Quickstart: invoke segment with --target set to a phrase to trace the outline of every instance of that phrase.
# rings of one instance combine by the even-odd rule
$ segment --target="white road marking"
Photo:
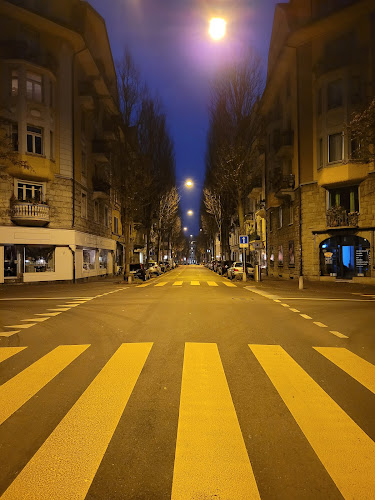
[[[345,335],[340,333],[341,332],[335,331],[331,331],[329,332],[336,336],[340,338],[349,338],[349,337]]]

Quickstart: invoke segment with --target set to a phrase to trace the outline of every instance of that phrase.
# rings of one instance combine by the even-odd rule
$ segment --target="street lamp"
[[[226,21],[222,18],[212,18],[210,21],[209,29],[209,33],[210,35],[213,40],[218,40],[222,39],[225,35],[226,29]]]
[[[193,209],[192,211],[191,209],[187,211],[187,215],[190,216],[192,216],[194,214]]]
[[[186,232],[188,229],[189,228],[185,227],[182,229]]]
[[[186,186],[189,190],[190,189],[194,187],[194,183],[192,179],[187,179],[185,182],[185,188]]]

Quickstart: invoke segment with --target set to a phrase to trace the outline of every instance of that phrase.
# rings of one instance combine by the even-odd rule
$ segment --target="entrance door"
[[[19,267],[18,251],[15,245],[5,245],[4,248],[4,278],[10,278],[14,279],[18,277]]]
[[[354,251],[354,245],[343,244],[339,243],[338,246],[338,268],[337,277],[343,279],[352,279],[355,274]]]

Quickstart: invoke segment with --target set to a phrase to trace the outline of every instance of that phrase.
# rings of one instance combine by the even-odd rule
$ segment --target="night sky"
[[[175,144],[177,185],[180,191],[183,214],[183,225],[188,227],[188,234],[197,234],[199,230],[199,206],[204,174],[205,145],[208,121],[209,83],[221,66],[250,46],[257,50],[263,61],[265,75],[268,50],[276,0],[90,0],[90,4],[105,18],[114,59],[118,60],[127,46],[130,50],[144,78],[153,93],[161,98],[167,117],[170,132]],[[221,41],[212,41],[208,34],[208,22],[211,17],[224,17],[227,22],[227,36]],[[195,190],[188,191],[182,187],[187,176],[195,180]],[[193,218],[186,215],[187,209],[195,211]]]

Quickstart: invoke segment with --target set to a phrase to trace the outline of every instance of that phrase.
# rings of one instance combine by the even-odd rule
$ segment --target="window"
[[[17,198],[19,201],[23,201],[31,203],[37,203],[43,201],[43,186],[42,184],[26,182],[22,181],[17,181]]]
[[[108,216],[108,206],[105,205],[104,208],[104,224],[107,228],[109,223]]]
[[[98,201],[94,201],[94,220],[95,222],[99,222],[99,203]]]
[[[350,155],[351,159],[357,159],[361,157],[361,144],[359,140],[355,138],[350,140]]]
[[[340,133],[334,134],[328,136],[328,153],[329,163],[330,163],[343,160],[343,135],[340,131]]]
[[[11,128],[11,140],[13,151],[18,151],[18,124],[16,123],[12,123]]]
[[[24,253],[24,265],[25,273],[44,272],[54,272],[55,268],[55,247],[51,246],[45,246],[29,245],[25,246]]]
[[[15,69],[11,71],[11,95],[14,96],[18,96],[19,83],[19,79],[18,70]]]
[[[323,140],[321,137],[319,140],[319,147],[318,156],[319,168],[322,168],[323,166]]]
[[[42,75],[30,72],[27,72],[26,83],[26,89],[27,99],[32,100],[38,102],[42,102]]]
[[[329,83],[327,89],[327,106],[328,110],[336,108],[342,106],[343,102],[343,83],[342,79],[340,79]]]
[[[87,218],[87,195],[85,192],[81,192],[81,217],[83,218]]]
[[[87,271],[95,269],[96,251],[95,249],[89,248],[83,248],[83,269]]]
[[[289,206],[289,225],[292,225],[294,222],[294,206],[292,202],[291,202]]]
[[[119,234],[119,221],[117,217],[114,217],[114,234]]]
[[[102,269],[107,269],[108,251],[109,250],[100,249],[99,252],[99,268]]]
[[[278,264],[281,268],[283,265],[283,246],[281,245],[279,245],[278,250]]]
[[[289,267],[294,267],[295,265],[295,253],[294,244],[294,240],[290,241],[289,242]]]
[[[283,222],[283,207],[281,206],[279,207],[278,216],[278,220],[279,224],[278,227],[279,229],[282,228]]]
[[[41,155],[43,154],[43,131],[41,128],[32,126],[27,126],[27,152],[36,154]]]
[[[352,186],[346,187],[333,189],[329,190],[329,208],[338,207],[342,207],[348,212],[359,212],[359,203],[358,186]]]
[[[274,265],[274,247],[272,246],[270,246],[270,266],[273,267]]]
[[[55,156],[54,140],[54,136],[53,131],[50,131],[50,158],[53,160]]]

